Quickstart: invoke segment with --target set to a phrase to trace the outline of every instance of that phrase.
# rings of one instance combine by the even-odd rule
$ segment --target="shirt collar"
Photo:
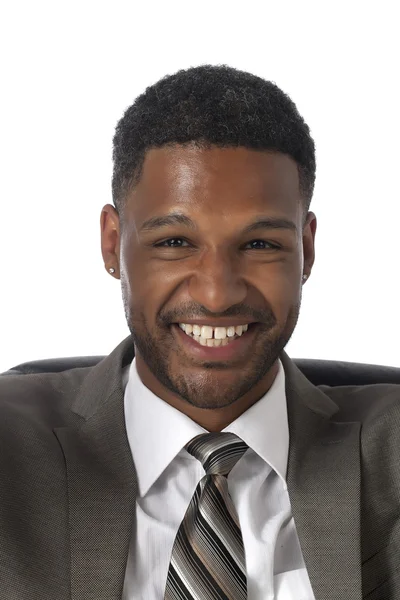
[[[123,374],[125,420],[128,439],[138,478],[139,494],[142,498],[175,457],[192,438],[208,431],[158,397],[145,386],[138,375],[135,359],[126,367]],[[285,373],[280,359],[278,373],[271,387],[263,397],[222,431],[235,433],[266,462],[274,469],[282,480],[286,489],[286,478],[289,438],[285,389]]]

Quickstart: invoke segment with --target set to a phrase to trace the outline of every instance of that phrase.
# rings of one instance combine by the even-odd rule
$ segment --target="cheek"
[[[130,307],[136,317],[148,324],[148,327],[152,328],[163,305],[168,298],[169,294],[168,278],[165,271],[151,269],[151,263],[146,263],[138,257],[131,257],[126,262],[126,271],[125,276]]]
[[[259,291],[261,292],[265,301],[274,314],[278,322],[282,323],[286,321],[287,317],[293,306],[299,302],[299,291],[293,279],[293,274],[291,277],[281,276],[283,275],[275,277],[266,284],[262,286],[258,286]]]

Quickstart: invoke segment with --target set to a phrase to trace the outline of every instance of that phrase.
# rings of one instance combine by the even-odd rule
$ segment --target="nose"
[[[240,271],[240,262],[237,257],[229,256],[227,252],[215,251],[206,251],[198,262],[190,279],[189,284],[189,294],[193,300],[207,308],[210,312],[217,313],[222,313],[233,305],[241,303],[246,299],[247,293],[247,286]]]

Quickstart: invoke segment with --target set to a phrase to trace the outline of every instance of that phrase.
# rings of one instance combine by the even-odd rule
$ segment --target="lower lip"
[[[188,353],[197,358],[205,360],[228,360],[244,356],[250,351],[258,328],[256,323],[250,325],[248,330],[235,340],[224,346],[213,347],[203,346],[197,342],[183,331],[177,324],[173,324],[172,328],[180,343],[182,343]]]

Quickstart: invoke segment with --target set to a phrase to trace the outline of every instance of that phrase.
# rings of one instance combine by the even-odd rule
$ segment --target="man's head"
[[[310,274],[314,261],[315,216],[309,209],[315,182],[315,149],[308,127],[287,95],[275,85],[256,76],[225,66],[204,65],[167,76],[146,90],[125,113],[117,126],[114,141],[113,207],[106,204],[101,215],[102,251],[106,267],[113,266],[121,282],[126,317],[135,347],[137,369],[147,386],[171,404],[194,415],[208,409],[233,411],[242,403],[244,409],[259,399],[270,386],[277,372],[277,359],[291,337],[299,316],[303,273]],[[217,348],[202,345],[195,341],[190,327],[184,332],[178,324],[193,324],[197,321],[200,326],[234,326],[250,324],[242,336],[225,346],[227,339]],[[214,330],[204,329],[204,335],[215,334]]]

